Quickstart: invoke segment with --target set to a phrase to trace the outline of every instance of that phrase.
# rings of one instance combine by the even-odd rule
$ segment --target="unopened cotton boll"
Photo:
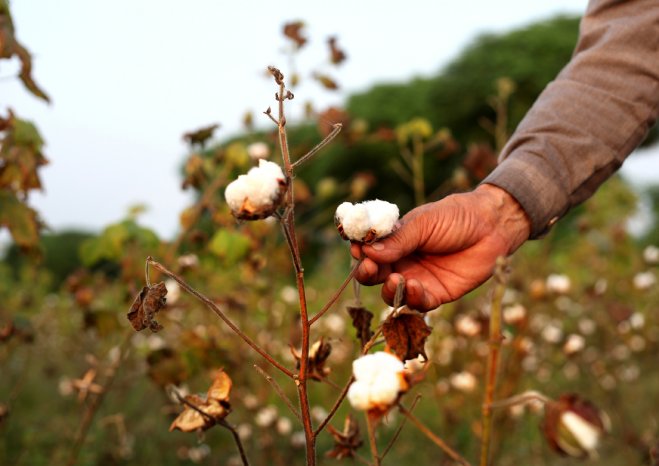
[[[399,393],[407,388],[403,375],[404,365],[397,357],[385,352],[378,352],[362,356],[353,362],[353,374],[355,378],[348,391],[347,397],[352,406],[357,410],[385,409],[395,401]]]
[[[279,205],[286,189],[286,179],[278,164],[261,159],[258,166],[249,170],[247,174],[241,175],[227,186],[225,193],[225,198],[234,216],[239,219],[246,220],[262,219],[272,215]]]
[[[399,208],[394,204],[380,200],[372,200],[356,204],[345,202],[338,206],[335,215],[335,222],[340,233],[344,239],[362,242],[371,242],[385,237],[393,231],[399,216]]]

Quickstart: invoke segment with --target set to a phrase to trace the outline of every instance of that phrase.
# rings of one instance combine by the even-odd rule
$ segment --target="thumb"
[[[362,250],[367,257],[378,263],[385,264],[393,263],[414,252],[423,242],[423,232],[428,230],[423,226],[427,221],[427,214],[420,209],[415,209],[406,215],[401,221],[400,227],[389,236],[372,244],[363,246]]]

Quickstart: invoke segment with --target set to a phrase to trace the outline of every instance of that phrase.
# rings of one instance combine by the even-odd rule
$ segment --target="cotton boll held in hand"
[[[225,198],[235,218],[245,220],[253,220],[266,218],[273,214],[280,204],[287,187],[286,179],[280,167],[275,163],[261,159],[258,166],[249,170],[247,174],[240,176],[226,187]]]
[[[380,200],[373,200],[355,204],[345,202],[338,206],[335,215],[335,222],[342,237],[347,240],[369,243],[385,237],[393,231],[399,216],[399,208],[394,204]]]

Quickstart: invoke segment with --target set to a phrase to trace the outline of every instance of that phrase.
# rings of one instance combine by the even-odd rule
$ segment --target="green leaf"
[[[225,265],[229,266],[235,264],[246,256],[250,250],[251,242],[247,237],[239,233],[226,230],[219,230],[212,238],[208,246],[210,251],[224,261]]]
[[[30,249],[38,246],[40,223],[38,217],[37,212],[21,202],[11,192],[0,191],[0,227],[4,226],[8,228],[15,243],[20,247],[24,249]]]

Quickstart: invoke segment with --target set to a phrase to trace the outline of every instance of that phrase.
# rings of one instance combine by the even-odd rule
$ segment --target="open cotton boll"
[[[275,163],[261,159],[258,167],[254,167],[228,185],[225,191],[225,198],[234,216],[239,219],[252,220],[266,218],[274,213],[281,201],[286,188],[285,177],[280,167]]]
[[[372,200],[364,203],[368,211],[371,227],[376,233],[376,237],[380,238],[385,236],[392,232],[395,225],[399,217],[399,208],[394,204],[380,200]]]
[[[396,357],[386,352],[378,352],[360,357],[353,362],[353,373],[355,380],[349,388],[347,396],[349,401],[354,408],[359,410],[386,409],[395,401],[401,391],[406,390],[407,385],[403,376],[404,364]]]
[[[399,210],[397,206],[388,202],[380,200],[372,200],[357,204],[353,204],[345,202],[338,206],[335,215],[335,222],[340,233],[344,239],[362,242],[371,242],[384,237],[392,232],[399,216]]]

